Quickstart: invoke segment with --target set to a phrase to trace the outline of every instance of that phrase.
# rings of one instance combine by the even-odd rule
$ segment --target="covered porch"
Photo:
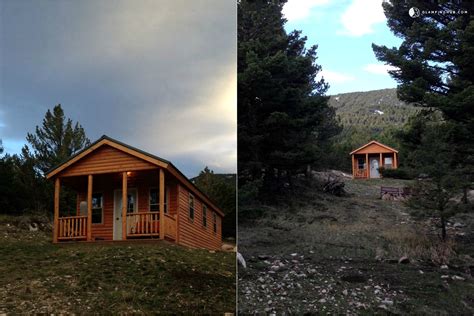
[[[97,173],[85,175],[64,174],[55,178],[54,209],[54,221],[53,242],[77,241],[120,240],[143,239],[166,239],[177,242],[177,199],[178,183],[171,177],[166,177],[166,170],[157,167],[144,170],[136,170],[117,172]],[[76,192],[75,215],[61,216],[60,199],[62,186],[66,186]]]
[[[381,167],[387,169],[397,168],[397,153],[393,152],[394,153],[376,153],[352,154],[352,161],[353,177],[357,179],[368,178],[381,178],[380,171],[379,171]]]

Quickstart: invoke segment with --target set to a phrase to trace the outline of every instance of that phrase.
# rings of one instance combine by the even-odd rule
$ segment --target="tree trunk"
[[[468,188],[469,187],[465,186],[463,188],[463,193],[462,202],[465,204],[469,203],[468,202],[467,193],[468,195]]]
[[[442,236],[442,240],[445,241],[446,239],[446,222],[444,217],[441,217],[441,224]]]

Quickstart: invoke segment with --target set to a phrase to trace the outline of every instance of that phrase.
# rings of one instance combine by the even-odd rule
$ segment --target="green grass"
[[[147,243],[93,244],[76,243],[65,245],[54,245],[50,243],[49,233],[21,230],[12,225],[7,226],[3,217],[0,226],[0,312],[18,313],[143,313],[202,314],[218,314],[235,311],[235,254],[219,252],[214,253],[204,250],[189,249],[165,242]]]

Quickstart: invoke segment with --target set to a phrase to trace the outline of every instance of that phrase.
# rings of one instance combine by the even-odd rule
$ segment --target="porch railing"
[[[127,235],[129,237],[152,236],[159,236],[159,226],[160,228],[159,212],[139,212],[137,213],[127,213],[127,219],[126,223]]]
[[[58,240],[77,239],[83,239],[87,238],[87,216],[71,216],[67,217],[62,217],[58,218]]]
[[[367,174],[367,169],[356,169],[354,175],[355,178],[367,178],[368,172]]]
[[[171,215],[165,214],[164,219],[164,225],[165,237],[170,237],[168,238],[176,239],[176,219],[175,217]]]

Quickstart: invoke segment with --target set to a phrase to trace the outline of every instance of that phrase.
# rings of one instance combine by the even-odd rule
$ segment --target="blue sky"
[[[18,153],[25,142],[26,134],[42,123],[46,111],[59,103],[63,106],[66,116],[82,124],[92,142],[104,134],[164,158],[170,160],[188,176],[194,176],[207,165],[216,172],[235,172],[237,155],[236,114],[236,29],[236,4],[234,0],[132,0],[113,0],[49,1],[24,0],[20,1],[0,1],[0,135],[7,153]]]
[[[334,94],[359,91],[364,91],[396,87],[396,83],[387,73],[387,66],[377,61],[371,47],[372,43],[385,45],[391,47],[400,45],[401,40],[393,35],[386,24],[386,20],[382,8],[382,0],[289,0],[285,6],[283,12],[288,21],[285,30],[290,31],[296,29],[302,31],[303,35],[308,37],[307,46],[318,44],[318,62],[323,68],[322,76],[330,83],[328,94]]]

